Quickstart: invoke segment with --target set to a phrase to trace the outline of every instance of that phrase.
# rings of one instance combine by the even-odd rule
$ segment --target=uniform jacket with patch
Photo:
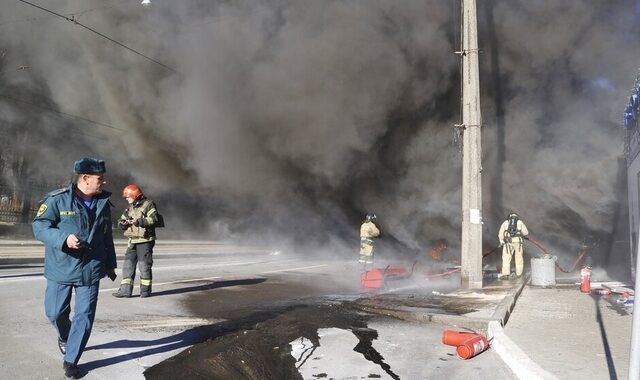
[[[132,219],[138,221],[138,226],[132,225],[128,226],[124,231],[124,235],[128,238],[130,244],[135,244],[148,242],[156,240],[156,235],[155,228],[158,221],[158,215],[155,203],[147,198],[142,198],[131,203],[121,216],[120,220]]]
[[[81,199],[74,194],[75,184],[66,188],[54,191],[46,195],[32,224],[33,233],[36,239],[42,241],[45,246],[45,264],[44,275],[47,279],[62,284],[71,284],[79,286],[87,286],[99,281],[105,276],[108,270],[117,268],[116,257],[112,234],[110,193],[105,191],[95,196],[96,202],[96,217],[91,226],[89,214]],[[78,239],[87,243],[85,247],[78,249],[72,249],[67,246],[66,240],[73,233]]]

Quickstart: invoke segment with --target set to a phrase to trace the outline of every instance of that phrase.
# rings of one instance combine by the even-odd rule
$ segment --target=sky
[[[256,1],[153,0],[150,8],[128,0],[53,0],[35,3],[104,35],[17,0],[0,0],[0,125],[7,131],[3,139],[17,142],[6,149],[28,158],[24,175],[36,178],[66,178],[79,156],[105,158],[116,196],[127,182],[137,182],[149,196],[156,199],[167,220],[187,235],[349,253],[357,249],[358,230],[366,212],[376,213],[388,249],[410,255],[421,254],[440,239],[447,239],[453,251],[459,250],[461,214],[461,149],[454,125],[460,122],[459,42],[460,5],[447,0],[363,1],[274,0]],[[610,250],[621,207],[619,174],[624,171],[622,112],[640,66],[638,7],[637,1],[495,0],[478,2],[482,120],[484,249],[498,245],[497,229],[509,211],[518,212],[535,238],[556,254],[574,257],[584,239],[599,239],[602,250]]]

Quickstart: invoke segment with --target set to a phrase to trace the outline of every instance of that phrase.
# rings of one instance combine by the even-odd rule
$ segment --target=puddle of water
[[[323,328],[318,330],[319,344],[315,345],[307,338],[301,337],[290,342],[291,354],[296,361],[295,366],[304,380],[311,379],[331,378],[338,379],[360,379],[365,378],[388,379],[399,379],[385,362],[383,357],[373,348],[372,341],[377,338],[377,332],[372,329],[361,329],[349,330],[337,328]]]

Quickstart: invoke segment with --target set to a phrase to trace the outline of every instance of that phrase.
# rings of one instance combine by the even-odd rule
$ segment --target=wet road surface
[[[154,296],[140,300],[135,289],[133,299],[116,299],[110,295],[118,286],[106,279],[102,281],[97,315],[92,336],[79,365],[86,379],[256,379],[381,378],[385,379],[466,378],[479,371],[497,379],[513,378],[490,349],[468,362],[455,358],[455,349],[439,343],[444,326],[437,324],[417,324],[383,316],[370,310],[401,304],[410,307],[427,307],[455,314],[456,307],[433,301],[432,290],[445,288],[452,284],[442,283],[418,287],[411,283],[399,284],[395,292],[384,294],[363,294],[359,286],[358,270],[348,262],[330,258],[312,258],[251,248],[217,244],[159,243],[154,260]],[[43,316],[42,299],[45,284],[41,264],[0,265],[0,319],[6,327],[0,331],[0,354],[4,359],[0,365],[8,379],[62,379],[61,356],[57,350],[55,332]]]

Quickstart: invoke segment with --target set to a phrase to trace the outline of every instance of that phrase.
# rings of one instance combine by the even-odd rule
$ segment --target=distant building
[[[629,212],[630,242],[631,256],[630,258],[632,274],[635,275],[635,270],[636,266],[634,257],[638,246],[638,233],[640,226],[640,127],[640,76],[637,76],[628,103],[624,108],[623,119],[623,125],[625,132],[625,154],[627,167],[628,200]]]

